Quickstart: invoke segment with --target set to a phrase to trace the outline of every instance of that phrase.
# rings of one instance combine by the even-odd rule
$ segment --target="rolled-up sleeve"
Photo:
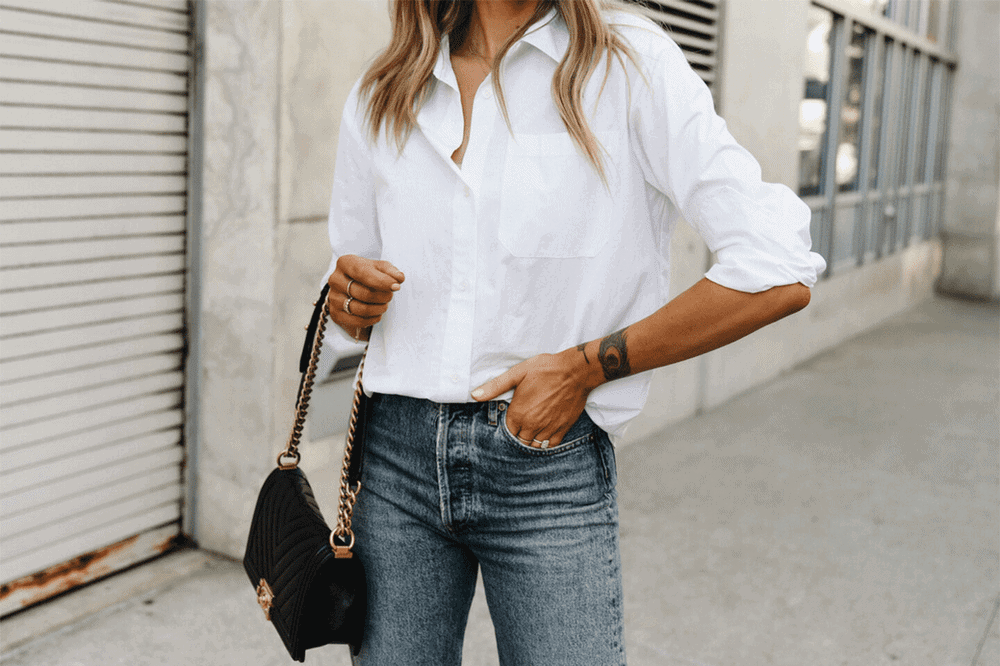
[[[825,260],[810,249],[810,208],[785,185],[762,182],[759,162],[730,135],[724,120],[715,113],[711,92],[688,64],[680,48],[665,35],[656,50],[657,56],[644,63],[647,81],[635,80],[630,123],[630,141],[648,183],[671,199],[686,220],[697,230],[718,260],[705,276],[714,282],[736,290],[755,293],[777,286],[798,282],[811,287],[825,268]]]

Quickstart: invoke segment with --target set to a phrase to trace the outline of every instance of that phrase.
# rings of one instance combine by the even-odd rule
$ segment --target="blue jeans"
[[[506,402],[443,404],[413,398],[375,394],[365,446],[362,489],[354,510],[355,548],[366,569],[369,597],[364,640],[357,666],[450,666],[460,664],[465,629],[480,566],[502,666],[616,666],[625,665],[614,451],[607,435],[584,413],[556,448],[542,450],[525,447],[505,427]]]

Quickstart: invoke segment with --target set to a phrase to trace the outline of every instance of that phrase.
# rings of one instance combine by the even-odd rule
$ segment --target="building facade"
[[[390,35],[386,0],[305,0],[244,2],[168,0],[1,0],[0,5],[0,197],[0,540],[0,614],[6,615],[186,542],[240,558],[257,493],[291,427],[302,329],[329,261],[326,219],[339,119],[349,88]],[[626,445],[739,394],[931,295],[935,287],[976,298],[998,298],[998,88],[995,68],[1000,4],[991,0],[666,0],[642,4],[670,32],[708,85],[733,135],[759,159],[766,180],[787,184],[813,209],[812,238],[830,264],[807,309],[717,352],[656,371],[649,404],[627,433]],[[358,347],[326,348],[302,459],[330,517]],[[680,224],[672,246],[673,290],[680,292],[701,278],[712,258],[695,232]]]

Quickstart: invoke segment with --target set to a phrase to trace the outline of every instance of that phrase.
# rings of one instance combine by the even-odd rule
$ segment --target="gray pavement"
[[[1000,312],[996,307],[941,299],[926,303],[806,363],[765,386],[623,450],[618,454],[628,656],[630,665],[715,666],[739,664],[816,665],[1000,665],[1000,603],[998,453],[1000,446]],[[80,666],[194,664],[290,664],[272,628],[264,623],[240,563],[192,550],[135,571],[172,567],[185,573],[164,586],[136,585],[136,596],[6,652],[2,660],[8,666]],[[475,600],[466,640],[466,665],[497,665],[488,613],[480,593]],[[346,649],[328,646],[306,654],[312,666],[347,666]],[[47,605],[69,604],[100,594],[100,583]],[[24,629],[7,620],[0,632]]]

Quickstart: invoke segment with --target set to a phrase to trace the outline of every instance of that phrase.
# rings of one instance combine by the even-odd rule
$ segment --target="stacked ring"
[[[353,297],[348,296],[348,297],[344,304],[344,311],[349,314],[353,315],[353,314],[350,309],[350,304],[353,299],[354,301]]]

